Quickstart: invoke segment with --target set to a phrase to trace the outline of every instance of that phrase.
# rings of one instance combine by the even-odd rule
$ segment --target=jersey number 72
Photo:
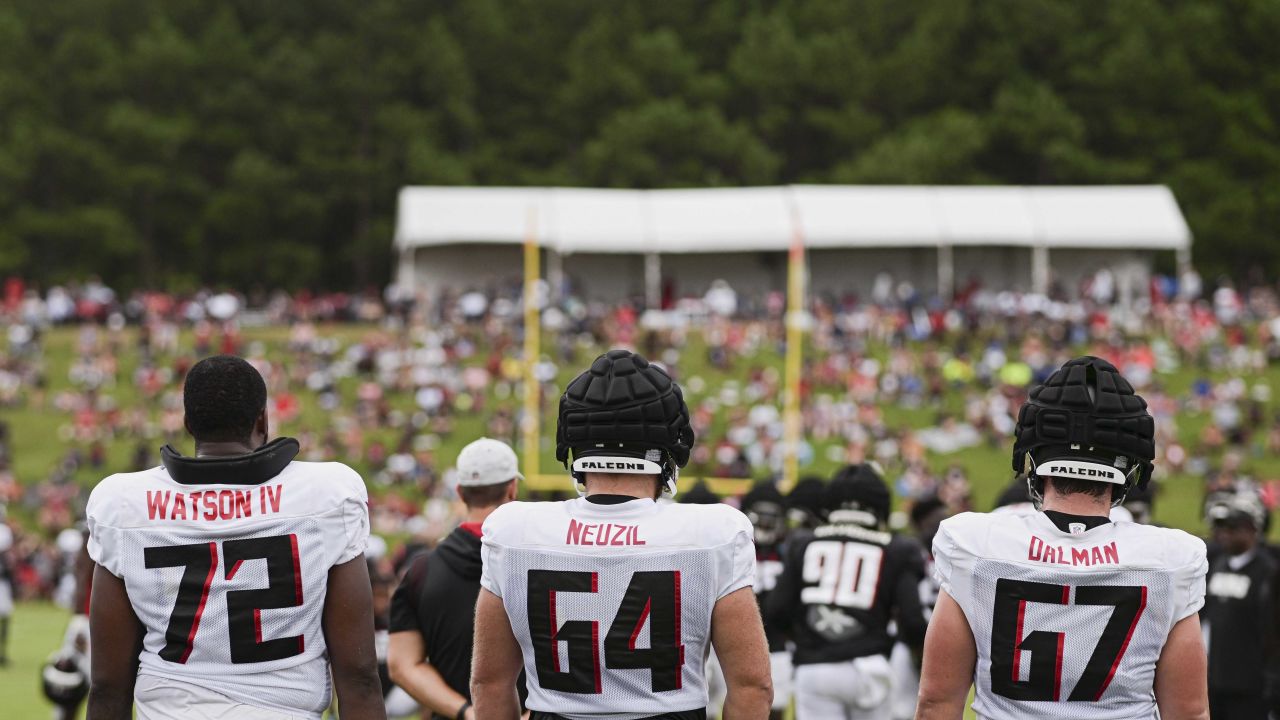
[[[1148,589],[1144,586],[1075,586],[1074,604],[1070,601],[1072,586],[1006,579],[998,579],[996,588],[991,639],[991,688],[996,694],[1019,701],[1056,701],[1060,699],[1065,633],[1039,630],[1024,634],[1023,622],[1027,603],[1086,606],[1112,606],[1113,610],[1079,680],[1068,697],[1068,701],[1098,701],[1111,683],[1146,606]],[[1021,680],[1021,665],[1025,655],[1029,655],[1028,680]]]
[[[221,543],[225,580],[232,581],[245,560],[266,559],[268,584],[266,588],[229,591],[225,592],[228,617],[231,662],[236,664],[271,661],[296,656],[304,651],[303,635],[262,640],[261,610],[300,606],[303,601],[302,580],[297,535],[285,535],[228,540]],[[170,662],[185,664],[190,656],[219,563],[219,542],[204,542],[184,545],[148,547],[144,549],[144,562],[147,569],[184,567],[174,605],[165,634],[166,644],[159,653],[160,657]]]

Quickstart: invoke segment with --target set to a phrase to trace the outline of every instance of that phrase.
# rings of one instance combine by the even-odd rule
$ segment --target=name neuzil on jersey
[[[608,523],[583,523],[570,519],[565,541],[569,545],[620,546],[644,546],[646,542],[638,536],[639,527],[635,525],[624,525]]]

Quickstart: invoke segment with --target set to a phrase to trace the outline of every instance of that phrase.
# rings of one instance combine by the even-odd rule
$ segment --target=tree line
[[[48,284],[96,274],[118,287],[187,289],[203,283],[253,287],[355,289],[380,285],[390,278],[396,193],[405,184],[549,185],[651,188],[789,183],[1086,184],[1164,183],[1173,187],[1196,237],[1195,257],[1206,273],[1274,275],[1280,256],[1276,235],[1280,211],[1280,5],[1270,0],[690,0],[115,0],[11,0],[0,7],[0,271]]]

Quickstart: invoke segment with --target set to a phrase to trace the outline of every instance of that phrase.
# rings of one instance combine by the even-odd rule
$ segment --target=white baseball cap
[[[484,486],[504,483],[513,479],[524,480],[523,476],[518,470],[518,459],[512,448],[502,441],[483,437],[466,445],[460,452],[456,461],[458,485],[462,487]]]

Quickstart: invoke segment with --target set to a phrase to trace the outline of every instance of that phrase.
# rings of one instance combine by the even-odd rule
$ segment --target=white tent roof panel
[[[522,242],[529,231],[532,208],[539,238],[546,238],[545,213],[536,212],[544,204],[547,191],[540,188],[405,187],[400,191],[396,235],[397,244],[402,247],[470,243],[490,243],[505,244]]]
[[[940,242],[938,210],[934,189],[927,186],[908,187],[874,186],[857,187],[855,192],[844,186],[799,185],[791,188],[807,247],[819,248],[845,248],[853,246],[935,246]]]
[[[847,186],[800,186],[680,190],[628,190],[549,188],[410,187],[401,190],[395,242],[403,248],[473,243],[523,243],[532,219],[539,244],[566,253],[695,253],[781,251],[789,248],[798,226],[808,247],[831,248],[937,246],[1001,246],[1178,250],[1190,247],[1191,234],[1171,192],[1164,186],[1029,187]]]
[[[757,188],[677,190],[655,190],[648,193],[652,224],[652,250],[664,253],[753,251],[766,251],[789,247],[794,230],[785,188],[761,187]]]
[[[1171,191],[1166,186],[1121,186],[1117,187],[1039,187],[1031,196],[1030,204],[1039,219],[1041,236],[1050,247],[1093,248],[1123,246],[1174,250],[1191,246],[1191,233]]]
[[[557,188],[552,191],[547,212],[547,225],[559,251],[566,254],[577,252],[648,253],[648,225],[646,196],[643,191]]]
[[[1035,221],[1027,201],[1027,189],[1020,187],[934,187],[940,212],[940,222],[944,244],[971,246],[1027,246],[1035,244]]]

